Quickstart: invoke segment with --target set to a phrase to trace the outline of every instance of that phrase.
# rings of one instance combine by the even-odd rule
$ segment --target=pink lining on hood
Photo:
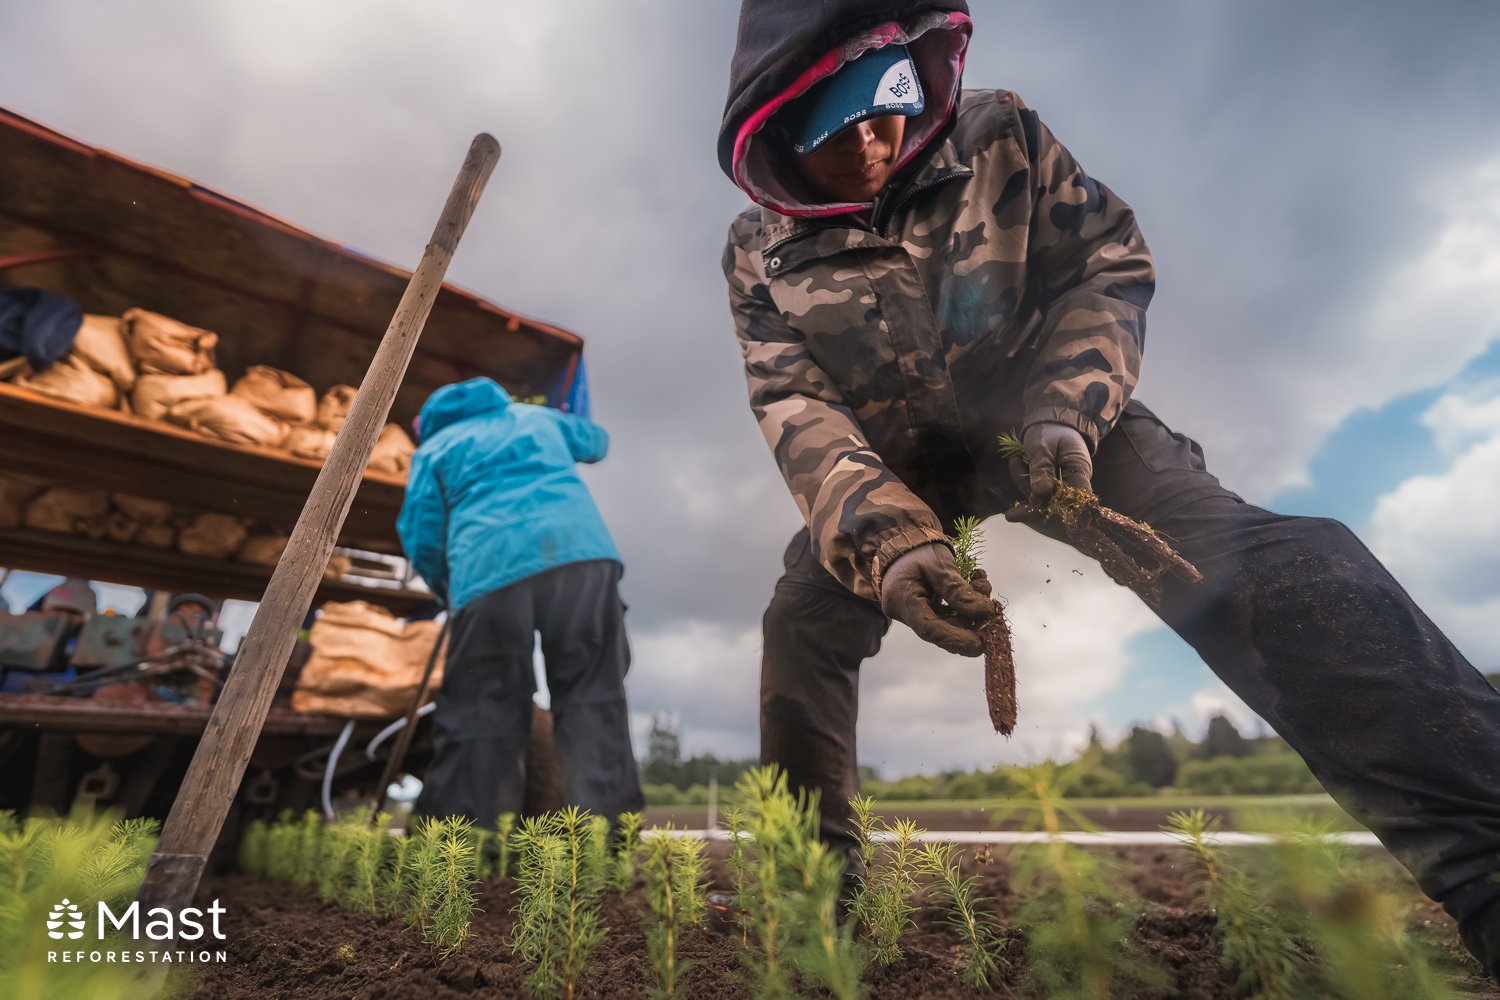
[[[917,155],[948,120],[955,105],[972,22],[967,15],[957,12],[940,12],[914,20],[909,29],[894,21],[870,28],[819,58],[779,95],[748,117],[736,135],[733,157],[734,182],[755,202],[790,217],[806,218],[823,217],[868,209],[871,203],[805,203],[776,178],[774,158],[768,141],[754,141],[778,109],[865,52],[892,44],[908,44],[924,88],[934,100],[927,109],[910,122],[895,168],[899,169]]]

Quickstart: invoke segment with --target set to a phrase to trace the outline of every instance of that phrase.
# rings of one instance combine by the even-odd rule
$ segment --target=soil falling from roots
[[[1013,733],[1017,719],[1016,675],[1009,623],[1005,616],[1003,605],[998,601],[993,601],[995,618],[981,628],[979,633],[984,645],[984,672],[986,701],[990,719],[997,732],[1008,737]]]
[[[1162,602],[1164,580],[1170,576],[1196,585],[1204,580],[1199,570],[1179,554],[1167,540],[1148,525],[1130,518],[1102,505],[1095,494],[1060,482],[1051,500],[1045,507],[1027,504],[1032,516],[1048,522],[1056,521],[1077,550],[1097,561],[1111,579],[1135,592],[1151,607],[1159,608]]]

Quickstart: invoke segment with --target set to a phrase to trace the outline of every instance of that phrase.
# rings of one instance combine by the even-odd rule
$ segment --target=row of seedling
[[[977,874],[965,875],[954,844],[929,842],[910,820],[882,820],[869,797],[853,800],[855,865],[820,839],[817,799],[791,792],[784,775],[769,767],[744,774],[726,815],[736,927],[726,943],[738,949],[742,980],[754,997],[776,1000],[818,992],[843,1000],[865,996],[871,968],[898,962],[922,904],[938,910],[956,935],[963,982],[977,993],[1008,984],[1028,995],[1105,999],[1171,989],[1171,974],[1146,958],[1134,930],[1148,904],[1131,891],[1127,870],[1109,854],[1066,843],[1058,834],[1089,826],[1064,796],[1082,770],[1049,762],[1015,770],[1011,800],[1028,828],[1053,836],[1017,850],[1006,902],[979,896]],[[507,945],[528,970],[526,986],[535,997],[578,997],[590,959],[606,935],[601,903],[607,894],[629,895],[643,883],[646,948],[659,998],[696,995],[682,943],[704,926],[707,861],[703,841],[656,829],[643,834],[638,813],[607,819],[571,809],[518,821],[507,814],[490,830],[456,819],[419,821],[409,836],[390,836],[385,819],[357,815],[328,826],[316,814],[251,825],[241,845],[242,868],[308,886],[351,910],[406,919],[443,955],[459,949],[471,934],[476,882],[504,876],[514,878],[515,922]],[[1215,919],[1224,963],[1238,977],[1235,995],[1273,1000],[1310,996],[1442,998],[1450,995],[1421,945],[1405,931],[1410,899],[1379,886],[1356,856],[1322,831],[1309,829],[1282,837],[1253,871],[1232,866],[1214,844],[1215,823],[1198,812],[1171,819]]]

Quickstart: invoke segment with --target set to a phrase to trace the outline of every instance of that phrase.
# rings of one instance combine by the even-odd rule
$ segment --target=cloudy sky
[[[0,104],[75,136],[176,171],[381,258],[412,266],[471,135],[485,129],[501,138],[505,155],[452,267],[452,280],[518,311],[561,324],[586,336],[596,418],[615,436],[610,459],[586,475],[623,551],[635,657],[629,692],[641,726],[657,711],[676,715],[688,750],[748,755],[755,751],[759,620],[798,517],[749,414],[718,263],[725,226],[744,199],[720,173],[713,154],[737,15],[728,0],[641,0],[625,3],[394,2],[16,0],[0,6]],[[966,85],[1016,89],[1091,172],[1135,207],[1160,269],[1139,399],[1204,446],[1212,469],[1245,498],[1283,511],[1340,517],[1355,528],[1479,667],[1499,668],[1500,542],[1500,75],[1492,69],[1500,6],[1468,2],[1308,4],[1295,0],[1014,0],[978,4]],[[1136,720],[1196,729],[1219,708],[1254,722],[1195,656],[1130,596],[1069,550],[993,520],[985,565],[1010,603],[1020,675],[1021,724],[1010,742],[988,730],[976,662],[948,657],[896,626],[864,675],[860,757],[890,775],[1070,752],[1093,721],[1112,733]]]

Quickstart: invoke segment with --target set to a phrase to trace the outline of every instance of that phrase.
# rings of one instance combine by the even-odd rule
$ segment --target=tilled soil
[[[512,958],[508,944],[512,926],[510,880],[483,885],[471,940],[455,955],[439,960],[417,930],[392,920],[347,914],[309,890],[242,876],[224,876],[206,887],[203,894],[224,900],[230,962],[202,973],[197,996],[236,1000],[243,998],[423,998],[525,997],[526,968]],[[1146,955],[1176,980],[1172,989],[1131,994],[1132,1000],[1219,1000],[1236,996],[1233,971],[1222,963],[1212,913],[1198,903],[1189,872],[1171,851],[1126,848],[1115,853],[1130,864],[1134,888],[1146,905],[1132,932]],[[902,939],[904,958],[887,968],[871,966],[865,976],[872,1000],[964,1000],[981,994],[961,983],[962,949],[939,909],[924,905],[917,911],[914,928]],[[639,890],[624,899],[607,894],[602,910],[608,938],[592,957],[579,997],[647,997],[654,984],[644,942],[644,901]],[[739,963],[740,935],[704,930],[688,936],[679,954],[691,964],[683,992],[684,997],[738,1000],[749,997]],[[966,858],[964,872],[979,874],[979,890],[1008,928],[1010,864],[1003,856],[980,866]],[[1006,931],[1009,963],[991,995],[1014,997],[1025,974],[1025,944],[1018,932]],[[1500,991],[1489,991],[1475,979],[1469,997],[1500,1000]],[[711,866],[716,885],[728,886],[721,860]]]

